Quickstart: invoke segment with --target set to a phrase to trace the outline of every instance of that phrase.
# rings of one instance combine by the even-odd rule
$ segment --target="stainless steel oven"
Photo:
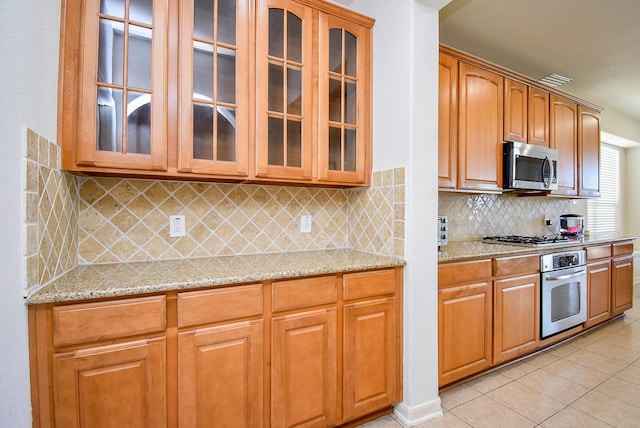
[[[548,254],[541,256],[541,337],[545,338],[578,325],[586,321],[587,317],[587,294],[586,255],[584,250]]]

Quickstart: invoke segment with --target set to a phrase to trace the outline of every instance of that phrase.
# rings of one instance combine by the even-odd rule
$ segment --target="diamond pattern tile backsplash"
[[[572,200],[549,197],[537,197],[523,196],[519,197],[515,195],[479,194],[475,195],[439,192],[438,215],[447,215],[449,222],[449,241],[458,241],[475,240],[486,236],[509,235],[520,235],[529,236],[554,234],[559,232],[559,215],[571,213],[586,215],[587,208],[586,200]],[[543,218],[550,218],[554,220],[554,226],[544,226]]]

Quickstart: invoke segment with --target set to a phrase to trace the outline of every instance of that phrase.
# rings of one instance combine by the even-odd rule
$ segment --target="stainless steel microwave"
[[[558,189],[557,173],[558,155],[558,151],[544,146],[532,145],[518,142],[506,141],[503,145],[503,186],[504,190],[520,191],[552,191]]]

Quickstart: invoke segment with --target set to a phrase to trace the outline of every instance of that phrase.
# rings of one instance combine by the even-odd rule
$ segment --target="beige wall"
[[[625,213],[623,224],[624,225],[623,232],[625,235],[634,236],[640,238],[640,147],[626,149],[623,163],[624,167],[622,178],[623,188],[621,193],[624,203],[623,212]],[[635,244],[636,251],[640,251],[640,242],[636,239]]]

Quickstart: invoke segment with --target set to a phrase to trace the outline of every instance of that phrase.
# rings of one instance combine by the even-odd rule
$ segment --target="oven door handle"
[[[586,271],[582,270],[575,273],[565,275],[557,276],[546,276],[544,279],[548,281],[560,281],[569,279],[584,275]]]

